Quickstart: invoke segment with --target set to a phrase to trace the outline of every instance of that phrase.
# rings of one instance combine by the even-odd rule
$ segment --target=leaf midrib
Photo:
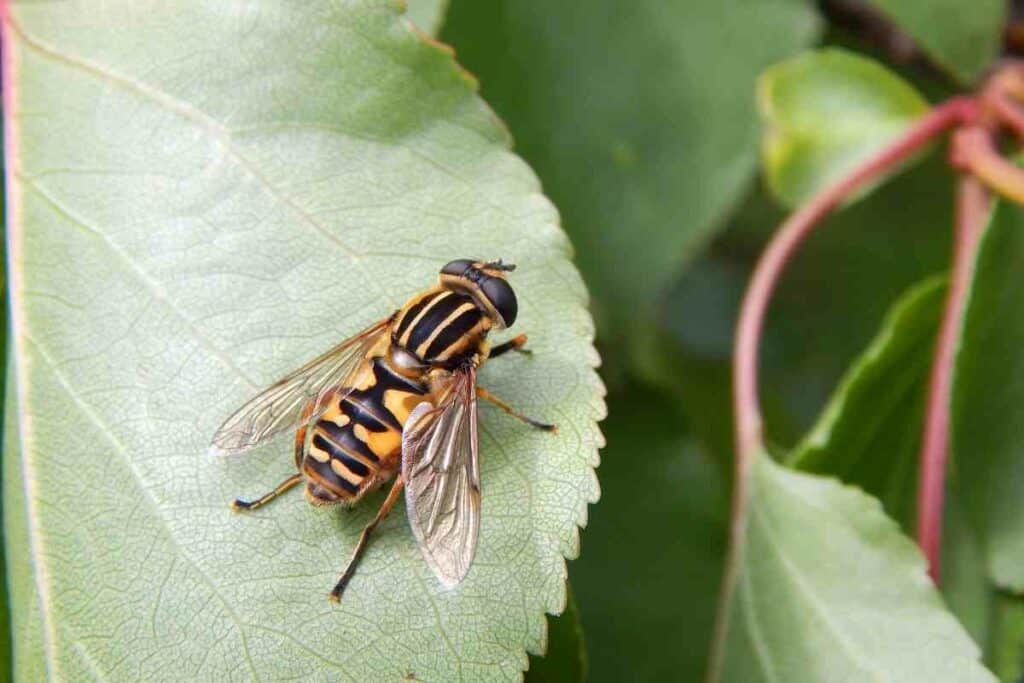
[[[886,674],[871,666],[870,662],[866,662],[856,653],[852,643],[846,639],[842,631],[831,619],[826,608],[802,575],[800,570],[783,551],[774,530],[765,514],[755,502],[751,507],[752,517],[762,528],[769,546],[776,554],[787,574],[799,590],[797,594],[805,597],[809,605],[833,635],[834,639],[856,668],[871,676],[872,680],[882,683],[889,680]],[[763,454],[758,457],[769,457]]]

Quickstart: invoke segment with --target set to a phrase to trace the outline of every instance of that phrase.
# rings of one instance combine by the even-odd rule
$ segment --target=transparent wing
[[[244,452],[283,430],[296,426],[304,406],[312,399],[320,400],[331,390],[344,385],[369,350],[386,330],[390,317],[376,323],[338,345],[267,388],[231,415],[216,432],[212,440],[211,451],[218,455],[232,455]]]
[[[451,389],[437,406],[423,402],[412,411],[404,427],[402,471],[405,482],[408,518],[415,537],[428,563],[442,584],[450,588],[460,583],[467,573],[475,555],[480,521],[480,493],[475,370],[470,368],[454,372]]]

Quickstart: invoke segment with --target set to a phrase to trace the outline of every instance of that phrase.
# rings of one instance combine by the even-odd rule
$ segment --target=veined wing
[[[443,585],[453,587],[462,581],[469,569],[476,551],[480,519],[480,491],[478,445],[477,404],[474,368],[454,372],[450,390],[437,407],[430,403],[422,403],[414,409],[407,420],[403,435],[402,473],[405,481],[408,518],[413,532],[427,562]]]
[[[267,388],[240,408],[223,423],[213,437],[210,451],[218,455],[232,455],[244,452],[283,430],[296,426],[304,406],[311,400],[319,401],[331,390],[346,384],[365,356],[388,328],[389,317],[361,331]]]

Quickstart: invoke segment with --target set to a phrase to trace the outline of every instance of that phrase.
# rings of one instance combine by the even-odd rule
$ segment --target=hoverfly
[[[486,360],[513,350],[525,353],[526,334],[491,347],[486,339],[489,331],[511,326],[517,317],[518,301],[505,276],[514,265],[459,258],[442,267],[437,284],[411,298],[400,310],[377,322],[270,386],[231,415],[215,433],[211,450],[220,455],[243,453],[283,430],[295,428],[294,455],[297,471],[268,493],[252,501],[236,500],[231,505],[235,511],[255,510],[303,481],[306,499],[313,505],[353,504],[392,478],[396,479],[375,517],[366,525],[330,598],[337,602],[355,570],[375,527],[384,519],[405,488],[408,520],[424,558],[444,587],[454,587],[466,576],[475,553],[480,522],[480,489],[478,455],[477,398],[482,398],[538,429],[556,431],[556,427],[526,417],[476,383],[477,371]]]

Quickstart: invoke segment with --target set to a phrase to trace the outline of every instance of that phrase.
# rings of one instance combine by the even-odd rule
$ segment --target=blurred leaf
[[[4,50],[14,60],[7,92],[12,139],[10,225],[15,404],[9,407],[8,451],[6,513],[19,680],[292,678],[394,680],[413,672],[422,680],[519,680],[527,654],[541,649],[545,612],[564,607],[565,557],[577,555],[579,525],[598,492],[594,472],[603,404],[584,289],[552,208],[527,165],[507,151],[504,133],[447,52],[421,39],[391,0],[299,3],[264,0],[230,8],[215,0],[166,3],[10,3],[5,14]],[[399,511],[382,526],[340,606],[329,605],[325,595],[382,495],[377,494],[352,511],[312,508],[296,494],[250,516],[231,515],[227,500],[268,490],[294,468],[286,437],[240,460],[213,460],[205,454],[215,426],[257,389],[393,308],[431,282],[447,259],[472,255],[514,260],[522,330],[529,331],[535,356],[504,359],[484,367],[481,381],[528,413],[558,422],[560,434],[537,433],[485,406],[481,410],[483,513],[477,560],[465,583],[448,592],[432,577]]]
[[[964,84],[971,84],[997,56],[1001,45],[1003,24],[1007,14],[1007,0],[973,0],[966,2],[959,0],[868,0],[911,36],[928,55]]]
[[[558,616],[548,615],[548,632],[546,653],[542,656],[530,656],[530,666],[525,677],[525,683],[562,683],[581,682],[587,680],[587,658],[582,625],[571,587],[567,591],[567,601],[565,610]]]
[[[726,493],[719,470],[683,431],[673,402],[656,393],[635,389],[610,396],[609,418],[603,426],[609,442],[602,452],[602,502],[592,512],[582,540],[587,552],[572,565],[573,589],[578,600],[587,639],[590,680],[596,683],[627,681],[698,681],[704,672],[725,541],[727,506]]]
[[[985,660],[1003,683],[1020,683],[1024,677],[1024,597],[1016,596],[994,589],[989,580],[984,552],[975,532],[964,516],[958,481],[954,478],[948,483],[943,529],[941,590],[950,608],[974,640],[985,652]]]
[[[959,483],[955,477],[950,477],[947,482],[942,533],[941,578],[941,590],[948,606],[974,640],[985,652],[989,654],[993,625],[993,611],[996,595],[988,579],[985,557],[976,533],[971,527],[964,514]]]
[[[648,309],[676,271],[703,246],[744,191],[755,167],[758,128],[754,106],[754,81],[762,69],[808,45],[817,36],[818,22],[812,3],[802,0],[770,0],[754,3],[737,0],[698,0],[684,3],[599,1],[580,3],[536,0],[454,1],[442,36],[456,47],[461,61],[480,78],[484,95],[512,129],[519,152],[532,164],[563,214],[565,228],[574,242],[581,270],[594,296],[594,311],[609,353],[622,352],[637,313]]]
[[[782,202],[792,207],[802,203],[904,132],[908,126],[928,109],[928,104],[914,88],[881,64],[853,53],[834,48],[805,53],[767,69],[758,80],[758,105],[764,127],[762,146],[763,162],[768,184]]]
[[[1020,683],[1024,678],[1024,598],[1000,592],[995,598],[994,637],[990,656],[993,669],[1003,683]]]
[[[925,400],[937,331],[942,315],[946,286],[943,277],[931,279],[911,289],[892,307],[876,337],[846,374],[814,428],[792,453],[789,462],[793,467],[813,473],[833,475],[848,484],[853,484],[880,499],[887,513],[902,524],[905,531],[913,530],[919,452]]]
[[[924,561],[917,549],[884,514],[878,501],[858,490],[827,478],[790,471],[761,453],[752,464],[746,513],[748,526],[729,609],[721,674],[710,681],[751,683],[777,681],[789,683],[868,680],[915,683],[922,681],[964,683],[995,680],[978,662],[979,651],[954,618],[944,609],[941,598],[926,576]]]
[[[432,36],[436,36],[444,22],[445,14],[449,0],[407,0],[406,17],[412,21],[415,26],[427,34]]]
[[[964,503],[970,520],[978,531],[987,558],[990,577],[998,586],[1024,592],[1024,508],[1021,504],[1024,475],[1024,315],[1024,291],[1020,278],[1024,268],[1024,211],[1009,202],[1000,202],[980,245],[955,368],[952,405],[953,461],[964,495]]]

